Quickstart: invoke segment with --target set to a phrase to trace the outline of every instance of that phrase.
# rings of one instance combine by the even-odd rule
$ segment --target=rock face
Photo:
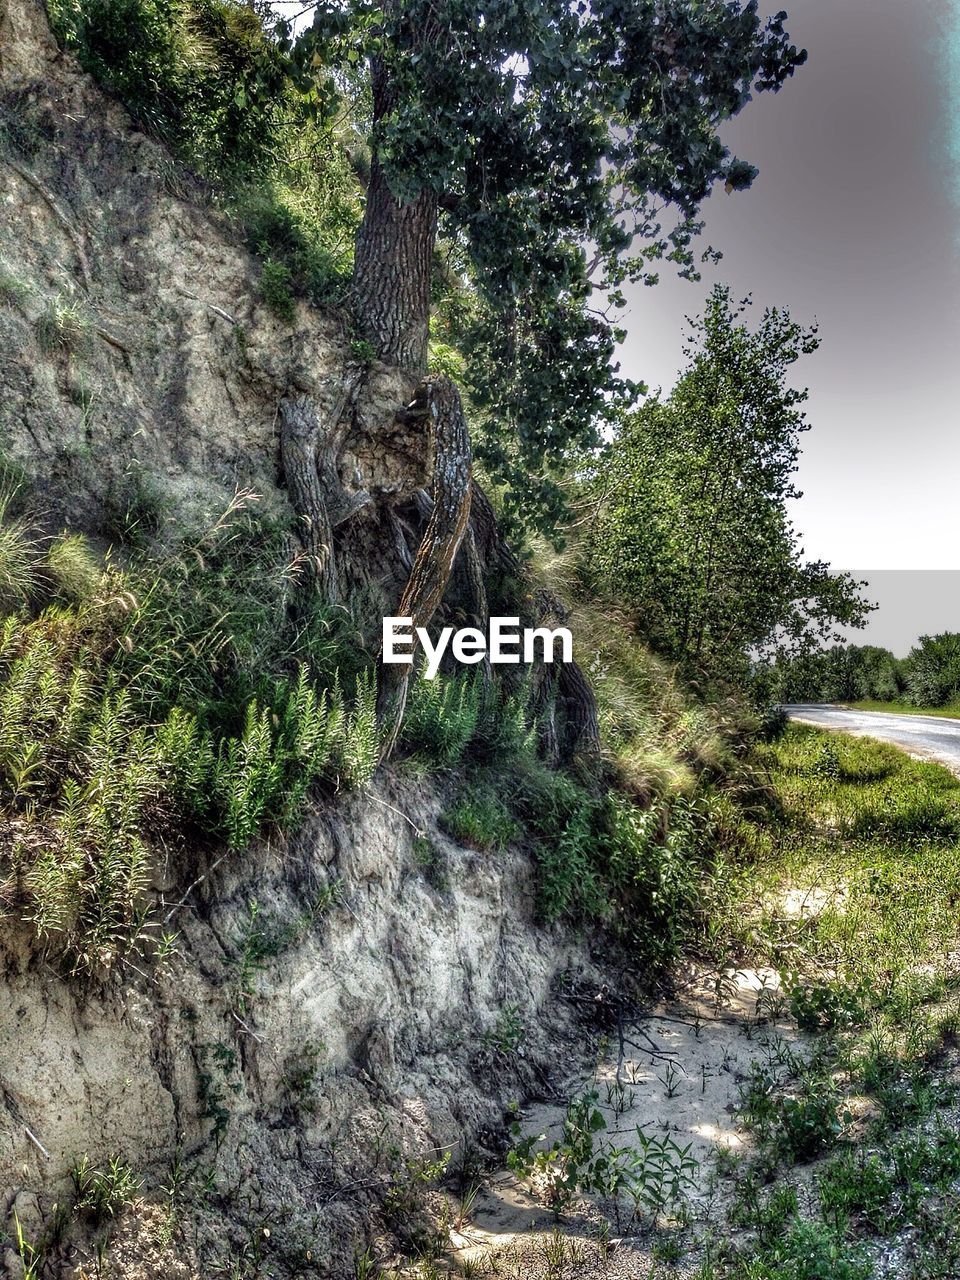
[[[69,1171],[84,1154],[100,1169],[118,1155],[143,1177],[147,1201],[180,1170],[187,1211],[181,1226],[196,1255],[199,1274],[240,1247],[250,1230],[268,1229],[261,1244],[276,1274],[304,1274],[306,1251],[332,1275],[351,1275],[375,1205],[404,1169],[446,1154],[455,1168],[496,1143],[509,1101],[529,1091],[538,1067],[565,1037],[561,1015],[542,1016],[558,974],[584,965],[581,953],[532,924],[533,887],[529,860],[521,854],[483,855],[454,845],[436,830],[437,798],[427,789],[386,781],[350,805],[315,817],[290,841],[215,869],[176,915],[176,955],[146,971],[125,967],[94,989],[61,977],[36,957],[6,921],[0,936],[0,1209],[6,1219],[14,1208],[31,1239],[50,1229],[53,1201],[70,1202]],[[507,1017],[525,1030],[504,1032]],[[387,1223],[402,1233],[415,1223]]]
[[[526,853],[480,854],[452,844],[436,827],[441,798],[425,784],[402,783],[388,775],[364,796],[317,815],[291,840],[227,859],[204,849],[177,879],[158,867],[155,884],[171,935],[148,965],[126,964],[93,985],[63,975],[37,951],[17,921],[0,919],[0,1253],[10,1277],[24,1273],[13,1213],[28,1241],[48,1244],[48,1274],[87,1275],[64,1244],[56,1204],[72,1206],[69,1171],[85,1155],[96,1169],[118,1156],[143,1179],[142,1203],[125,1213],[108,1255],[114,1276],[353,1274],[373,1221],[403,1235],[417,1226],[416,1214],[396,1188],[442,1151],[456,1165],[497,1141],[507,1101],[528,1091],[564,1034],[561,1014],[544,1014],[558,973],[588,964],[584,952],[534,925],[532,868]],[[353,374],[342,320],[298,306],[294,323],[281,322],[257,301],[257,267],[222,218],[181,192],[168,156],[57,49],[38,0],[0,0],[0,460],[28,476],[50,522],[98,533],[118,506],[150,502],[182,525],[215,520],[239,486],[253,488],[280,513],[290,514],[279,474],[277,418],[280,399],[296,391],[332,406]],[[370,446],[365,427],[384,422],[410,391],[394,373],[374,369],[363,388],[346,465],[372,491],[424,483],[414,443],[403,441],[404,472]],[[393,1219],[370,1214],[393,1185]]]
[[[278,408],[283,397],[299,393],[314,398],[320,416],[342,400],[343,385],[358,380],[341,316],[297,305],[293,322],[279,319],[258,301],[258,268],[226,219],[196,199],[164,149],[135,130],[127,114],[56,48],[39,0],[6,0],[0,11],[0,283],[0,450],[7,463],[22,469],[46,499],[50,518],[95,533],[112,509],[146,501],[185,524],[213,522],[238,488],[253,488],[269,508],[286,506],[278,484]],[[349,485],[360,471],[367,489],[414,489],[425,482],[427,459],[410,469],[410,440],[402,441],[392,468],[365,430],[382,427],[413,390],[395,370],[369,370],[355,408],[356,432],[342,463]]]

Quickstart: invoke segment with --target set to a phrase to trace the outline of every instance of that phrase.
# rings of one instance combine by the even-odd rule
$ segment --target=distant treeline
[[[809,701],[850,702],[863,700],[902,701],[921,707],[940,707],[960,700],[960,633],[945,632],[934,636],[922,636],[907,658],[898,659],[889,650],[875,646],[844,645],[778,662],[772,671],[772,692],[775,700],[785,702]]]

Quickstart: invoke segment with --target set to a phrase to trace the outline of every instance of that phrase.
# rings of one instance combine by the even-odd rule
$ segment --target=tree
[[[508,501],[525,503],[528,523],[550,526],[562,507],[555,473],[575,449],[595,446],[613,392],[625,390],[611,361],[617,334],[609,314],[626,279],[654,278],[650,265],[664,256],[692,275],[700,204],[718,181],[730,191],[750,186],[755,169],[731,155],[718,136],[719,126],[742,109],[754,91],[777,90],[806,56],[789,43],[782,12],[763,23],[752,0],[385,0],[318,0],[313,26],[292,50],[299,67],[333,68],[353,84],[366,68],[371,158],[364,213],[356,242],[352,295],[355,320],[378,360],[420,380],[427,367],[433,266],[439,230],[466,258],[480,316],[462,342],[471,358],[470,391],[490,425],[479,450],[493,478],[507,482]],[[468,518],[479,493],[472,482],[470,440],[457,389],[447,377],[422,382],[413,404],[431,439],[432,491],[419,501],[423,529],[416,550],[405,548],[402,526],[393,518],[394,541],[410,569],[398,610],[425,626],[443,596],[462,545],[473,563],[480,532]],[[381,667],[377,704],[390,747],[405,706],[407,668]],[[317,443],[297,441],[296,464],[325,453],[323,439],[337,432],[319,423]],[[304,510],[309,528],[333,528],[321,511]],[[583,707],[573,721],[593,724],[596,711]],[[397,417],[380,425],[382,436],[395,431]]]
[[[836,645],[825,649],[809,649],[792,656],[781,654],[775,664],[758,669],[757,678],[768,686],[773,699],[779,702],[850,702],[868,699],[884,701],[896,700],[904,691],[904,665],[891,651],[877,646]]]
[[[717,182],[734,191],[749,186],[756,171],[722,145],[717,129],[749,101],[754,91],[777,90],[806,56],[789,43],[782,12],[762,22],[753,0],[455,0],[318,0],[313,28],[296,44],[298,62],[338,68],[356,83],[358,68],[368,68],[370,169],[363,220],[357,237],[353,295],[358,320],[378,358],[421,375],[426,366],[431,296],[431,269],[439,230],[463,251],[480,306],[464,344],[471,350],[470,390],[490,421],[478,448],[490,473],[511,485],[515,504],[523,500],[528,521],[551,524],[559,513],[559,491],[550,476],[572,446],[595,445],[612,389],[620,387],[612,359],[617,332],[609,311],[625,279],[652,278],[651,265],[664,256],[692,274],[700,204]]]
[[[589,537],[586,566],[592,584],[627,608],[650,643],[696,677],[742,678],[752,657],[766,646],[785,652],[810,646],[829,636],[836,624],[859,625],[868,609],[849,575],[834,575],[823,562],[805,562],[787,511],[787,502],[800,496],[794,484],[801,434],[810,428],[801,407],[807,396],[786,383],[789,366],[819,345],[815,329],[806,330],[780,309],[767,310],[753,332],[741,319],[749,303],[733,304],[728,288],[716,286],[685,350],[689,365],[667,398],[655,397],[626,419],[595,474],[596,514]]]
[[[942,706],[952,702],[960,695],[960,634],[945,632],[933,636],[925,635],[919,638],[917,645],[913,647],[905,663],[907,693],[910,701],[918,706]]]

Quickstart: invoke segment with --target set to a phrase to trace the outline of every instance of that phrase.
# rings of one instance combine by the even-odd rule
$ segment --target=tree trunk
[[[375,144],[363,218],[356,238],[353,289],[354,303],[359,324],[379,359],[419,376],[426,371],[429,329],[431,268],[437,229],[438,205],[436,193],[426,190],[404,204],[391,192]],[[377,59],[372,69],[375,139],[378,122],[392,110],[392,95],[388,72]]]
[[[434,447],[432,510],[395,616],[410,617],[414,628],[427,626],[442,601],[458,551],[467,529],[470,515],[471,483],[471,455],[468,430],[458,390],[449,378],[441,377],[426,382],[421,389],[418,409],[432,424]],[[403,717],[413,664],[385,664],[379,663],[377,712],[382,731],[382,758],[387,758],[393,750]]]

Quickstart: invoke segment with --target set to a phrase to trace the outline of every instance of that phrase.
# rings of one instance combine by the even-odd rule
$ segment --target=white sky
[[[808,415],[814,429],[805,437],[796,520],[807,554],[841,568],[960,569],[960,430],[960,213],[958,209],[960,142],[960,4],[955,0],[785,0],[792,38],[810,51],[810,60],[778,96],[760,95],[729,128],[728,139],[736,151],[761,168],[751,192],[714,196],[705,204],[706,240],[724,251],[724,260],[696,286],[662,275],[661,285],[632,294],[623,357],[624,372],[653,386],[669,386],[679,369],[684,315],[699,311],[712,279],[729,282],[738,296],[753,292],[756,305],[784,305],[801,321],[820,321],[822,350],[795,366],[797,383],[811,387]]]

